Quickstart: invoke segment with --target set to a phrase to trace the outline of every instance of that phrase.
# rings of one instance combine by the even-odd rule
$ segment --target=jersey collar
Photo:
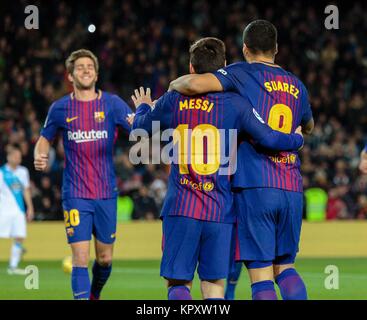
[[[98,89],[97,91],[98,95],[97,94],[97,99],[100,100],[102,96],[102,90]],[[73,91],[70,95],[71,100],[74,100],[75,98],[75,94]]]
[[[272,67],[280,68],[282,67],[277,64],[265,61],[260,60],[256,60],[258,61],[254,61],[250,63],[258,63],[266,65]]]

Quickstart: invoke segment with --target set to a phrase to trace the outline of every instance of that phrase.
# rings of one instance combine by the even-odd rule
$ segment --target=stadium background
[[[63,161],[62,141],[56,141],[51,152],[50,170],[42,175],[33,170],[33,149],[49,107],[52,102],[71,90],[64,68],[64,60],[72,50],[84,47],[96,52],[100,63],[99,88],[119,94],[132,106],[130,97],[133,89],[141,85],[152,88],[154,98],[163,95],[171,80],[188,71],[188,48],[191,43],[202,36],[217,36],[226,42],[228,63],[242,60],[242,31],[245,24],[256,18],[266,18],[276,25],[279,33],[277,63],[299,76],[308,88],[316,124],[313,135],[307,139],[301,154],[306,199],[305,214],[306,220],[328,220],[328,222],[306,222],[302,235],[300,269],[310,276],[304,278],[312,283],[310,296],[314,298],[367,298],[366,286],[357,287],[364,281],[367,285],[367,275],[362,272],[367,269],[367,224],[363,220],[367,219],[366,177],[358,174],[359,154],[365,143],[367,118],[367,39],[364,34],[367,29],[366,4],[359,0],[348,5],[337,2],[340,14],[340,30],[326,30],[324,26],[326,2],[310,3],[306,1],[231,1],[219,0],[213,5],[208,0],[171,2],[162,0],[148,1],[29,1],[22,0],[15,4],[7,0],[1,5],[0,37],[0,164],[4,163],[7,145],[14,143],[19,144],[23,154],[23,163],[31,172],[33,199],[36,210],[36,221],[29,226],[28,251],[24,261],[38,264],[52,276],[45,282],[52,288],[53,281],[59,281],[64,290],[56,295],[46,290],[31,294],[22,290],[18,280],[10,279],[4,273],[9,245],[7,241],[0,241],[0,282],[6,284],[0,291],[0,298],[68,298],[68,282],[60,270],[60,260],[68,254],[62,222],[47,222],[43,220],[62,220],[60,195]],[[154,289],[146,296],[142,295],[144,283],[136,286],[137,294],[119,293],[119,282],[123,289],[125,280],[112,281],[117,288],[110,298],[164,298],[164,287],[157,273],[160,255],[160,223],[157,219],[166,189],[168,168],[160,165],[146,165],[132,166],[128,159],[128,137],[121,133],[116,145],[115,162],[120,194],[118,215],[120,222],[116,252],[118,277],[154,278]],[[336,293],[323,289],[324,269],[329,263],[341,266],[341,279],[349,283]],[[25,30],[24,25],[24,7],[29,4],[37,5],[40,11],[40,30]],[[96,31],[90,34],[87,29],[90,23],[96,24]],[[241,279],[243,291],[249,293],[245,287],[247,279]]]

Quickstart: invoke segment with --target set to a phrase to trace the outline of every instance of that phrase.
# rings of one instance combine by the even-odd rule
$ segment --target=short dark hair
[[[65,65],[68,73],[71,74],[73,73],[74,69],[75,62],[77,59],[86,57],[91,59],[93,61],[96,73],[98,73],[99,69],[99,65],[97,57],[89,50],[85,49],[78,49],[80,50],[73,51],[69,56],[65,62]]]
[[[190,62],[194,68],[197,74],[203,73],[212,72],[224,67],[225,65],[225,46],[224,42],[219,39],[212,37],[207,37],[199,40],[194,43],[190,48]]]
[[[8,155],[14,152],[14,151],[18,151],[21,152],[21,148],[20,148],[19,144],[8,144],[6,147],[6,151]]]
[[[246,27],[243,32],[243,42],[249,49],[249,50],[255,54],[262,53],[269,53],[273,54],[276,52],[277,38],[277,30],[275,26],[270,22],[266,20],[257,20],[250,22]]]

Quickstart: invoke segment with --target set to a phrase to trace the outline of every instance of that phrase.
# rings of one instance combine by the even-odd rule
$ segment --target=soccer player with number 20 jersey
[[[116,220],[117,192],[113,162],[113,146],[117,131],[117,125],[129,132],[130,126],[125,119],[132,112],[125,102],[117,96],[106,92],[96,91],[95,86],[98,74],[98,61],[92,52],[82,49],[72,53],[66,62],[69,80],[73,83],[74,92],[54,102],[50,108],[39,140],[35,148],[35,169],[41,171],[46,170],[48,162],[48,155],[51,143],[59,131],[62,135],[65,155],[62,197],[67,238],[72,250],[73,259],[72,280],[72,287],[74,299],[99,299],[101,291],[111,272],[113,244],[116,237]],[[90,242],[92,234],[95,238],[96,260],[92,268],[93,280],[90,284],[88,269]]]

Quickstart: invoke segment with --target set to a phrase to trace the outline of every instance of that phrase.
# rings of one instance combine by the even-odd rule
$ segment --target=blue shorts
[[[295,258],[299,248],[299,244],[302,221],[303,207],[303,193],[289,191],[273,188],[255,188],[253,189],[244,189],[234,192],[235,206],[238,216],[238,221],[236,231],[236,261],[245,261],[247,266],[254,268],[262,267],[266,265],[258,265],[258,262],[270,264],[283,264],[294,263]]]
[[[236,272],[237,268],[237,263],[238,265],[239,261],[236,261],[236,240],[237,240],[236,236],[236,232],[235,232],[237,228],[235,223],[231,242],[230,261],[229,274],[229,275]],[[242,267],[242,262],[241,265]]]
[[[98,200],[90,199],[64,199],[62,203],[64,212],[64,219],[68,243],[72,243],[91,240],[92,234],[102,243],[111,244],[115,241],[116,234],[117,214],[117,202],[116,198]]]
[[[162,244],[163,254],[160,275],[167,279],[184,280],[191,281],[194,277],[195,270],[198,264],[198,272],[200,280],[217,280],[227,278],[230,264],[230,251],[233,228],[233,224],[204,221],[180,216],[163,216],[163,235]]]

